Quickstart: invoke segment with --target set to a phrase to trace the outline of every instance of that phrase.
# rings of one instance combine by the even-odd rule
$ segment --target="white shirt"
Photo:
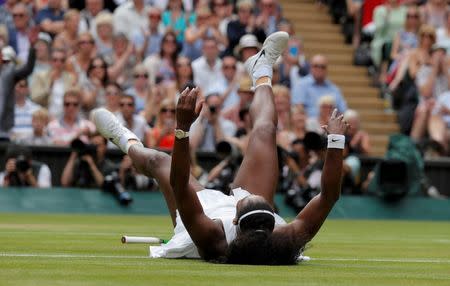
[[[123,33],[129,37],[135,33],[140,32],[148,27],[148,19],[147,6],[140,12],[136,10],[133,0],[122,4],[114,10],[113,21],[115,34],[119,32]]]
[[[450,91],[449,91],[442,93],[437,99],[437,101],[435,105],[432,113],[435,114],[439,114],[439,112],[442,107],[447,107],[445,108],[450,109]],[[448,129],[450,126],[450,115],[445,115],[441,117],[445,122]]]
[[[442,27],[436,30],[436,43],[438,46],[442,46],[446,48],[448,55],[450,52],[450,37],[447,33],[446,29],[443,27]]]
[[[65,90],[64,80],[61,76],[59,79],[55,80],[52,86],[52,88],[49,102],[49,106],[48,110],[50,115],[55,118],[59,118],[63,113],[63,101]]]
[[[19,59],[21,63],[26,63],[27,61],[28,56],[30,47],[30,44],[29,39],[27,34],[24,34],[18,31],[17,32],[17,44],[18,52],[17,56]]]
[[[201,88],[205,95],[208,95],[209,91],[215,88],[215,86],[219,82],[223,80],[222,67],[222,62],[218,57],[216,60],[214,66],[211,67],[207,62],[205,57],[203,56],[192,62],[192,66],[194,77],[194,83]]]

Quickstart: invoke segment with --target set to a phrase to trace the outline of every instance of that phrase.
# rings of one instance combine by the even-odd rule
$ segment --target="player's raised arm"
[[[298,214],[296,219],[284,229],[292,235],[300,237],[305,242],[311,240],[318,231],[336,202],[339,198],[341,189],[341,182],[343,162],[343,151],[345,143],[345,139],[344,135],[347,125],[343,119],[343,115],[339,115],[335,109],[327,125],[323,127],[328,131],[328,148],[321,178],[321,193],[312,199],[302,211]]]
[[[195,190],[189,187],[190,166],[189,133],[189,128],[198,116],[202,103],[197,101],[198,93],[198,89],[196,88],[191,90],[187,89],[182,92],[177,105],[176,112],[177,127],[175,132],[176,138],[173,150],[170,174],[170,183],[174,191],[177,208],[181,218],[192,239],[199,249],[200,252],[210,252],[208,253],[199,253],[203,256],[214,256],[212,252],[216,251],[217,240],[224,239],[224,234],[221,227],[205,215]]]

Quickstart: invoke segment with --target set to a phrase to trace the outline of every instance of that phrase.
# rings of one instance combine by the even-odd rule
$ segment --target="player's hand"
[[[327,125],[321,127],[325,129],[328,134],[336,134],[345,135],[348,125],[343,119],[343,114],[338,115],[338,112],[335,108],[329,120]]]
[[[196,119],[199,115],[201,111],[203,103],[203,100],[198,100],[199,92],[198,87],[193,89],[186,88],[180,95],[176,109],[176,114],[177,128],[186,131],[188,131],[191,125]]]

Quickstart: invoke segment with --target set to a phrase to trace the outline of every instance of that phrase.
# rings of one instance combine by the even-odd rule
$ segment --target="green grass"
[[[450,285],[450,223],[391,221],[350,221],[328,220],[318,235],[311,243],[306,254],[312,257],[311,261],[287,267],[216,265],[194,260],[149,259],[147,245],[121,245],[120,240],[121,234],[169,237],[172,231],[169,217],[53,215],[19,214],[0,214],[0,285],[190,285],[395,285]]]

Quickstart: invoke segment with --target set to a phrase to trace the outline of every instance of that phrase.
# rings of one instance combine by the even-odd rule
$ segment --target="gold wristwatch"
[[[177,139],[181,139],[189,137],[189,133],[188,131],[184,131],[180,129],[175,129],[175,136]]]

